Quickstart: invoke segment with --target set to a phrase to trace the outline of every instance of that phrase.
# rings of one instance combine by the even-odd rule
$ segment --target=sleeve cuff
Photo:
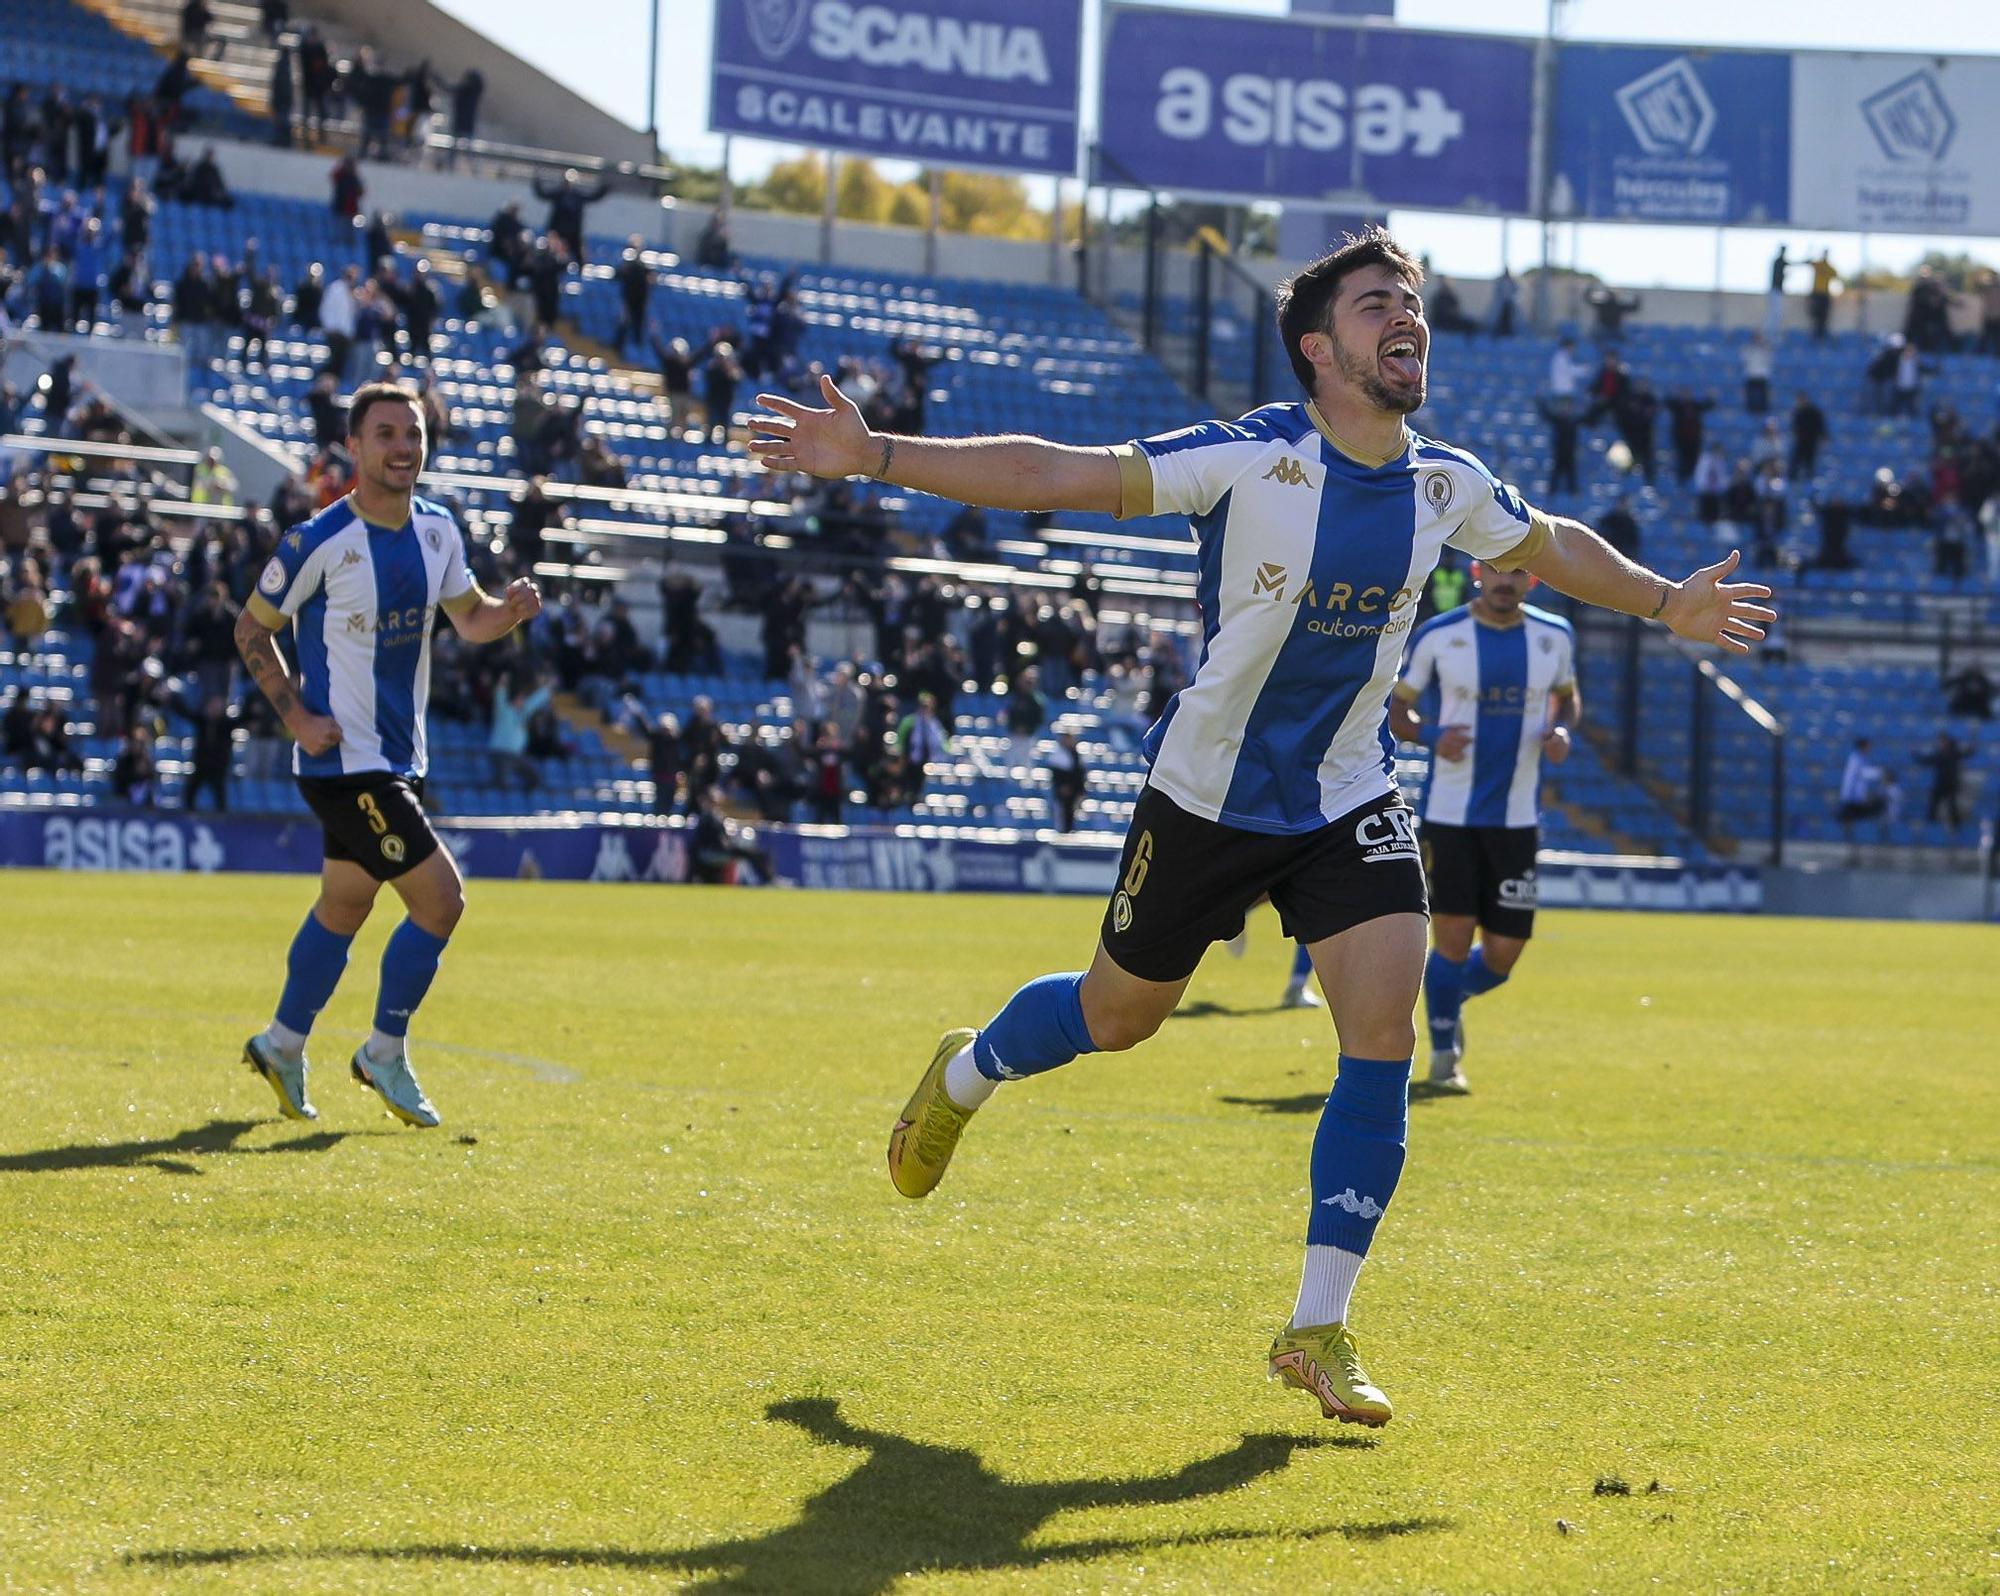
[[[289,624],[284,614],[272,605],[260,594],[253,591],[246,600],[244,607],[259,623],[274,632],[284,629]]]
[[[1149,516],[1154,513],[1153,478],[1149,460],[1135,444],[1128,443],[1111,447],[1110,452],[1119,467],[1120,479],[1119,506],[1115,517],[1120,520]]]
[[[476,581],[468,589],[454,596],[441,598],[440,605],[448,614],[455,615],[463,614],[480,605],[486,596]]]
[[[1548,517],[1538,510],[1529,508],[1530,529],[1527,535],[1504,553],[1486,562],[1498,570],[1511,571],[1523,569],[1549,547],[1553,537],[1553,527]]]

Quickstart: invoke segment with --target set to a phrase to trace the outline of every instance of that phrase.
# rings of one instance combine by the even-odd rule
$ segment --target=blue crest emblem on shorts
[[[778,60],[790,53],[802,36],[808,16],[809,0],[743,0],[753,42],[766,59]]]

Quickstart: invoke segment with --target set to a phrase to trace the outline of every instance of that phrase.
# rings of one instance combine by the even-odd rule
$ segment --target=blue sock
[[[277,1022],[302,1036],[309,1034],[317,1017],[331,997],[344,970],[352,937],[338,935],[327,928],[309,911],[287,954],[287,977],[275,1014]]]
[[[1434,948],[1428,956],[1423,985],[1433,1049],[1448,1049],[1453,1046],[1464,994],[1467,961],[1452,961]]]
[[[993,1080],[1016,1079],[1042,1073],[1067,1063],[1079,1055],[1098,1051],[1085,1022],[1080,994],[1083,972],[1042,976],[1019,989],[987,1027],[980,1031],[974,1045],[974,1061],[981,1074]]]
[[[376,1029],[392,1037],[406,1036],[410,1019],[423,1000],[435,976],[447,939],[432,935],[407,918],[392,932],[383,954],[379,994],[375,1020]]]
[[[1308,1245],[1330,1246],[1365,1256],[1378,1223],[1394,1192],[1405,1160],[1412,1060],[1382,1061],[1355,1058],[1343,1053],[1339,1059],[1339,1071],[1320,1118],[1311,1154],[1310,1169],[1313,1204],[1306,1237]]]
[[[1468,998],[1483,994],[1507,982],[1509,974],[1492,971],[1485,963],[1483,945],[1474,949],[1464,967],[1463,995]]]
[[[1302,984],[1313,974],[1313,966],[1308,946],[1300,942],[1296,948],[1292,974],[1292,982]]]

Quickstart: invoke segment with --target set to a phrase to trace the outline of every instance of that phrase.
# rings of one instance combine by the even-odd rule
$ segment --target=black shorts
[[[1425,887],[1411,812],[1395,794],[1375,800],[1308,834],[1272,835],[1220,824],[1189,814],[1149,784],[1137,800],[1121,859],[1119,881],[1102,923],[1103,944],[1118,967],[1142,979],[1169,983],[1191,976],[1209,945],[1240,933],[1248,909],[1268,894],[1288,937],[1308,944],[1388,914],[1426,912]]]
[[[423,778],[406,778],[385,771],[333,777],[296,777],[298,788],[324,829],[324,859],[356,863],[377,881],[387,882],[418,866],[438,850],[440,843],[421,806]]]
[[[1531,937],[1538,894],[1537,865],[1539,830],[1535,827],[1466,827],[1428,822],[1421,825],[1422,852],[1434,913],[1473,917],[1486,931],[1523,940]]]

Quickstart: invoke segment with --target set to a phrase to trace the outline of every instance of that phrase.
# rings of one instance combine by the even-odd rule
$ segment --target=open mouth
[[[1413,336],[1405,335],[1392,340],[1381,349],[1380,363],[1384,373],[1395,381],[1408,385],[1414,385],[1422,379],[1422,364],[1417,342]]]

